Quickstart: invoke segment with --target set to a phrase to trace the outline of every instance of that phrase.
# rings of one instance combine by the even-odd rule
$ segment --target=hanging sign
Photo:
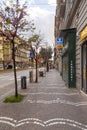
[[[59,37],[59,39],[58,37],[56,42],[58,43],[56,45],[58,49],[64,48],[63,47],[63,40],[64,42],[63,38]]]

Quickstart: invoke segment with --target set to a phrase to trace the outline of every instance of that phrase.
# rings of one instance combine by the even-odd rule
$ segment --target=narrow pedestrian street
[[[25,95],[23,102],[19,103],[0,103],[0,130],[87,130],[87,97],[81,93],[79,93],[76,89],[68,88],[65,84],[60,75],[58,71],[54,69],[52,69],[48,72],[47,72],[45,77],[39,77],[39,82],[37,83],[30,83],[27,85],[27,89],[21,89],[20,92],[21,93]]]

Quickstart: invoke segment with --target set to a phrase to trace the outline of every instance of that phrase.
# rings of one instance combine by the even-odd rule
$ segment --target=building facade
[[[16,62],[16,66],[20,67],[21,68],[25,68],[29,67],[30,63],[30,58],[31,60],[30,55],[30,49],[28,45],[19,44],[16,50],[15,58]]]
[[[15,56],[16,66],[22,68],[28,67],[29,65],[29,61],[30,57],[29,52],[30,54],[30,49],[28,45],[27,46],[22,44],[20,41],[21,40],[16,40],[15,45]],[[13,66],[12,50],[11,44],[9,42],[6,38],[1,36],[0,39],[0,67],[3,69],[5,69],[7,65],[12,65]]]
[[[11,52],[12,52],[11,49],[9,42],[10,41],[7,41],[5,37],[0,37],[0,65],[4,70],[5,68],[5,67],[10,61],[11,63],[11,57],[12,59]]]
[[[16,37],[15,40],[15,57],[16,67],[24,68],[29,66],[30,62],[29,64],[31,58],[30,57],[30,49],[28,41],[27,43],[21,38]],[[13,67],[13,59],[12,46],[13,46],[10,42],[4,35],[3,37],[1,33],[0,35],[0,67],[1,69],[5,69],[7,65],[12,65]],[[2,29],[2,18],[0,15],[0,29]]]
[[[62,66],[61,53],[62,48],[58,47],[57,44],[57,40],[55,40],[59,37],[60,31],[63,27],[64,26],[63,21],[64,16],[65,12],[65,0],[57,0],[56,12],[55,17],[55,23],[54,27],[55,25],[54,29],[55,41],[54,57],[54,63],[56,68],[60,73],[61,75],[62,71]]]
[[[86,94],[87,92],[87,0],[82,0],[84,1],[81,0],[80,5],[79,3],[78,15],[79,13],[78,18],[78,22],[77,31],[80,37],[80,38],[77,43],[78,47],[77,45],[77,50],[79,45],[80,47],[80,62],[81,70],[80,68],[81,75],[80,73],[81,81],[81,90],[85,92]]]
[[[72,68],[70,70],[72,74],[67,76],[69,80],[70,76],[71,76],[71,80],[73,78],[73,74],[72,73],[75,68],[75,82],[77,82],[76,83],[74,87],[78,87],[76,88],[80,91],[81,90],[87,93],[87,0],[64,0],[66,1],[61,0],[57,0],[57,5],[58,3],[60,4],[58,5],[56,10],[59,10],[60,13],[59,14],[56,12],[58,24],[58,28],[57,26],[56,30],[58,33],[57,37],[58,36],[59,37],[63,36],[64,38],[64,43],[63,52],[65,47],[66,48],[67,48],[66,52],[70,50],[68,47],[65,46],[69,45],[69,42],[72,41],[73,46],[75,43],[75,57],[74,55],[75,63],[75,67],[74,69],[70,64],[68,65]],[[68,36],[68,33],[63,33],[64,31],[73,30],[71,29],[75,29],[75,38],[72,37],[71,40]],[[64,74],[64,70],[68,69],[66,67],[67,65],[62,64],[62,70],[63,76]],[[69,61],[69,60],[66,55],[67,60]],[[65,80],[66,84],[67,84],[68,81],[67,79],[67,83]],[[62,61],[63,59],[63,57],[61,57]],[[60,6],[60,8],[58,8],[58,6]],[[64,7],[62,8],[62,5]],[[56,52],[57,54],[59,53],[57,52]],[[63,63],[65,61],[61,62]],[[63,9],[64,9],[65,10],[61,10]],[[68,41],[68,45],[67,43]],[[74,38],[74,41],[73,40]],[[69,67],[68,68],[69,70]]]

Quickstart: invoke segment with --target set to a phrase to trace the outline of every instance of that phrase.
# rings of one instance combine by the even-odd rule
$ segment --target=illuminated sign
[[[57,38],[57,44],[63,44],[63,38]]]
[[[58,49],[64,48],[63,47],[63,38],[60,37],[56,39],[58,40],[56,41],[57,45],[56,45]]]
[[[87,37],[87,25],[80,33],[80,40],[82,40]]]

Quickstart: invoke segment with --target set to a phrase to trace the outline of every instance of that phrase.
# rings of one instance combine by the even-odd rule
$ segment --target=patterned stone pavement
[[[80,93],[75,89],[70,89],[66,86],[57,70],[53,69],[46,73],[46,77],[40,77],[38,83],[29,83],[27,87],[27,89],[20,89],[19,92],[25,95],[23,102],[19,103],[6,103],[6,104],[2,102],[0,104],[0,130],[87,130],[87,97],[84,95]]]

